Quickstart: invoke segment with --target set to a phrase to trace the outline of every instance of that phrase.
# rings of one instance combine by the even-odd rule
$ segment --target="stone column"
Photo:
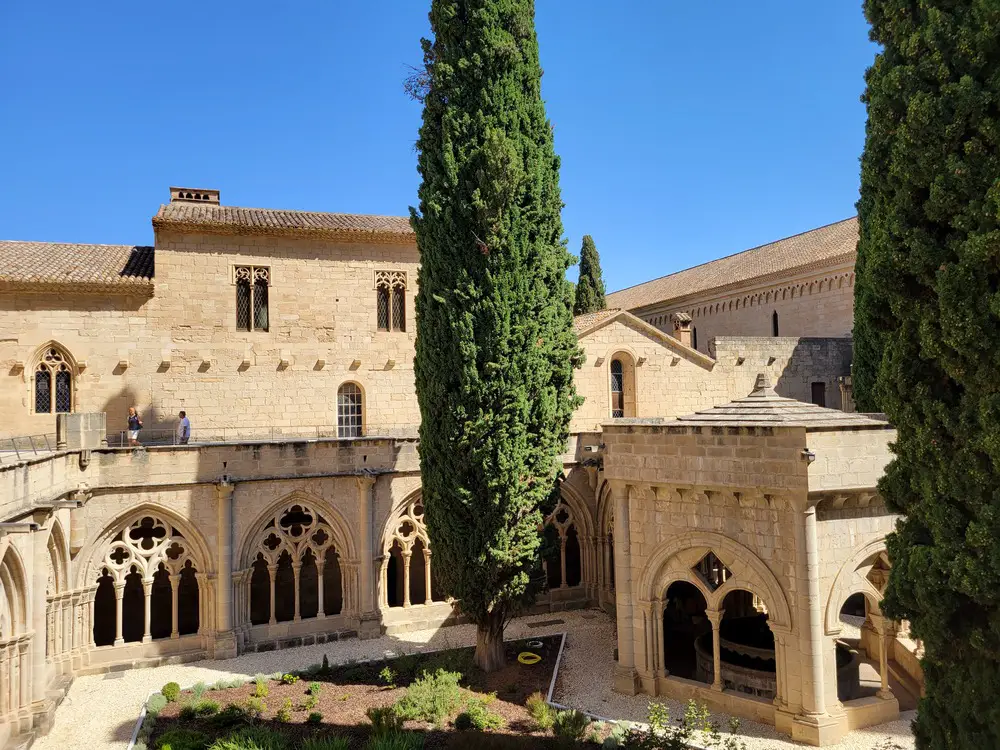
[[[5,717],[9,710],[9,700],[10,692],[9,688],[8,661],[8,647],[5,645],[0,648],[0,722]]]
[[[37,531],[31,532],[26,540],[31,545],[32,573],[26,584],[25,598],[28,605],[26,626],[35,632],[31,642],[31,652],[30,699],[26,698],[24,703],[44,701],[47,687],[46,660],[46,646],[49,641],[47,588],[49,557],[48,544],[50,533],[50,528],[41,528]],[[49,511],[35,513],[31,519],[41,525],[50,522]]]
[[[631,585],[631,571],[629,567],[630,537],[630,496],[634,489],[621,482],[613,482],[611,490],[616,506],[614,538],[615,542],[617,631],[618,635],[618,663],[615,668],[614,687],[616,691],[631,695],[637,694],[638,684],[634,661],[634,634],[633,607]]]
[[[142,582],[144,597],[144,632],[142,642],[147,643],[151,642],[151,594],[153,581],[144,579]]]
[[[662,598],[657,598],[654,602],[654,638],[655,642],[654,647],[654,652],[657,657],[655,664],[657,668],[655,673],[659,677],[666,677],[669,673],[666,667],[666,662],[665,658],[666,654],[664,641],[663,622],[663,616],[664,604]]]
[[[20,643],[18,649],[20,661],[19,673],[20,679],[19,693],[20,697],[20,706],[27,707],[32,700],[29,683],[29,679],[31,675],[31,650],[32,642],[38,638],[36,637],[28,638]]]
[[[881,615],[872,614],[871,619],[878,635],[879,651],[879,659],[881,686],[876,694],[879,698],[887,700],[894,698],[894,695],[889,687],[888,676],[888,624],[886,618]]]
[[[269,588],[270,602],[270,611],[269,624],[274,626],[277,622],[275,608],[275,582],[277,566],[269,563],[267,566],[270,582]]]
[[[358,497],[359,531],[358,562],[359,566],[358,585],[358,602],[352,602],[352,610],[356,603],[360,616],[359,638],[372,638],[381,636],[380,620],[375,604],[375,586],[374,525],[374,501],[375,477],[366,475],[357,477]],[[347,597],[345,584],[345,612],[349,611],[346,605]]]
[[[124,582],[115,582],[114,587],[116,602],[116,634],[114,643],[115,647],[124,644],[123,635],[123,599],[125,586]]]
[[[325,618],[324,585],[325,558],[317,556],[316,562],[318,583],[318,605],[317,618],[321,619]]]
[[[171,638],[175,639],[179,637],[178,612],[178,590],[181,577],[180,574],[170,574],[169,579],[171,587],[171,604],[172,602],[171,613],[172,622],[171,631]]]
[[[815,503],[810,503],[804,514],[805,538],[805,570],[807,578],[808,640],[808,648],[804,654],[808,665],[808,672],[803,677],[803,705],[807,715],[821,715],[826,713],[824,686],[823,651],[826,640],[824,635],[819,576],[819,554]]]
[[[721,623],[725,610],[713,610],[707,609],[705,613],[712,626],[713,656],[713,681],[711,686],[713,690],[720,691],[723,689],[723,684],[721,672],[721,661],[720,628]]]
[[[560,563],[561,583],[560,588],[568,588],[567,576],[566,551],[567,541],[565,535],[560,534]]]
[[[215,639],[213,654],[216,659],[235,657],[237,652],[234,628],[234,591],[232,574],[234,561],[233,516],[235,484],[227,480],[218,482],[215,486],[215,491],[217,506],[217,524],[216,575],[214,597],[214,621]]]
[[[380,584],[379,586],[380,590],[379,600],[381,608],[388,608],[387,573],[389,558],[389,554],[383,555],[383,557],[379,572]]]
[[[432,602],[431,575],[431,552],[426,546],[423,550],[424,560],[425,588],[425,599],[424,604],[429,606]]]
[[[297,622],[301,621],[300,608],[300,583],[301,561],[296,560],[292,565],[293,574],[294,596],[294,608],[293,621]]]
[[[412,550],[405,550],[402,555],[403,559],[403,607],[407,608],[411,606],[410,595],[410,574]]]
[[[778,709],[787,707],[787,702],[785,698],[786,692],[785,679],[786,681],[785,655],[784,650],[786,642],[787,632],[775,630],[772,626],[775,643],[775,666],[776,688],[773,703]]]

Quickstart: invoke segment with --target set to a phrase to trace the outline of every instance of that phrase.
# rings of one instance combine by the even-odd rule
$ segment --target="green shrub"
[[[322,723],[323,718],[323,714],[315,711],[308,714],[306,721],[307,723],[316,725]]]
[[[167,699],[160,693],[155,693],[147,700],[147,716],[157,716],[167,704]]]
[[[323,737],[321,738],[311,738],[304,741],[300,746],[301,750],[348,750],[349,744],[347,739],[339,737]]]
[[[208,750],[287,750],[289,744],[282,734],[264,727],[249,727],[222,739],[217,740]]]
[[[367,717],[372,724],[372,735],[380,735],[401,731],[403,726],[403,718],[398,714],[395,706],[387,706],[385,707],[370,707],[366,712]]]
[[[197,716],[202,717],[212,716],[219,713],[220,707],[219,703],[216,701],[208,699],[203,699],[193,704],[194,710]]]
[[[322,687],[320,682],[313,681],[309,683],[307,690],[308,694],[312,696],[317,696],[321,693]]]
[[[172,702],[176,701],[180,694],[181,690],[179,684],[175,682],[169,682],[162,687],[160,692],[168,702]]]
[[[371,737],[364,747],[365,750],[422,750],[424,743],[423,735],[411,732],[394,732]]]
[[[280,722],[285,723],[289,722],[291,720],[292,706],[292,702],[290,698],[286,698],[283,702],[281,708],[276,712],[275,719]]]
[[[255,681],[254,697],[261,698],[267,697],[269,693],[269,689],[266,678],[262,677],[258,677]]]
[[[194,685],[192,689],[193,698],[195,702],[200,701],[205,691],[208,689],[206,684],[200,681]]]
[[[558,737],[564,740],[577,741],[583,738],[587,729],[591,723],[590,717],[580,711],[574,710],[560,711],[555,715],[552,729],[554,734]]]
[[[458,684],[462,674],[439,669],[432,674],[425,673],[408,687],[405,695],[396,705],[396,712],[405,719],[425,721],[439,726],[458,709],[462,702],[462,694]]]
[[[156,747],[160,750],[204,750],[208,745],[209,740],[207,736],[200,732],[187,729],[172,729],[163,733],[157,740]]]
[[[212,725],[222,729],[230,728],[244,721],[248,718],[247,712],[245,706],[230,703],[211,718]]]
[[[286,673],[282,675],[280,679],[283,684],[290,685],[294,684],[298,682],[300,678],[296,674],[290,673]]]
[[[314,709],[318,704],[319,700],[318,696],[314,695],[308,695],[301,707],[302,710],[310,711]]]
[[[490,711],[487,706],[493,699],[492,695],[488,699],[478,698],[471,700],[464,711],[457,716],[454,723],[455,728],[459,730],[473,729],[483,731],[499,729],[506,725],[503,718],[497,714]]]
[[[379,673],[379,679],[383,684],[389,688],[394,688],[396,680],[398,676],[396,672],[388,666],[384,666]]]
[[[247,698],[243,705],[243,711],[248,718],[255,719],[260,718],[267,710],[267,705],[261,698],[254,696]]]
[[[179,718],[184,721],[189,721],[195,719],[197,715],[193,703],[188,703],[182,706],[179,712]]]
[[[547,703],[544,696],[539,692],[535,692],[528,697],[525,704],[528,711],[538,729],[547,731],[553,727],[555,718],[553,709]]]

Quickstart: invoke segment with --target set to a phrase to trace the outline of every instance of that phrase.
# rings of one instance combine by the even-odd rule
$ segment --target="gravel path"
[[[149,692],[172,680],[187,688],[200,680],[210,684],[218,680],[304,668],[321,661],[325,653],[332,664],[475,644],[475,629],[471,624],[368,640],[355,640],[256,654],[247,654],[231,660],[194,662],[190,664],[126,671],[110,680],[103,675],[78,677],[56,714],[53,730],[34,744],[34,750],[56,750],[80,746],[84,737],[89,750],[125,750],[138,714]],[[593,610],[531,616],[516,621],[506,631],[509,639],[569,632],[567,646],[554,700],[604,717],[641,721],[645,719],[649,696],[620,696],[610,690],[613,665],[614,624],[605,613]],[[873,729],[857,731],[835,748],[855,750],[874,749],[889,736],[905,750],[915,746],[908,724],[912,716]],[[743,721],[742,732],[750,749],[782,750],[803,747],[778,736],[772,727]],[[681,703],[660,700],[679,712],[683,710]],[[719,715],[718,719],[724,727],[729,717]],[[559,620],[564,622],[530,627]]]

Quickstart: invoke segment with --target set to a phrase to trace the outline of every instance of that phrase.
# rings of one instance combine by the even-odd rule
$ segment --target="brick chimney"
[[[220,194],[219,190],[175,187],[170,187],[171,203],[179,202],[188,203],[195,203],[220,205]]]
[[[677,312],[672,315],[673,327],[673,336],[685,346],[692,347],[692,334],[691,325],[692,319],[689,313],[682,312]]]

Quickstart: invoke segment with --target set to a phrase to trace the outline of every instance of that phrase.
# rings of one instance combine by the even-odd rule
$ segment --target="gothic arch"
[[[33,352],[27,372],[27,380],[31,413],[48,413],[71,412],[75,410],[78,403],[78,381],[80,373],[79,365],[67,347],[54,340],[49,340]],[[49,408],[43,411],[38,409],[39,393],[36,387],[36,382],[40,372],[48,378],[47,387]],[[68,396],[69,402],[66,409],[59,408],[58,399],[60,376],[69,378]]]
[[[61,593],[69,588],[69,561],[67,552],[68,548],[65,535],[58,519],[53,519],[50,526],[48,545],[49,564],[51,568],[52,579],[51,584],[51,594]]]
[[[874,610],[877,613],[881,613],[879,605],[883,597],[882,593],[868,580],[867,576],[876,560],[887,551],[884,537],[860,546],[841,567],[837,574],[828,596],[825,615],[825,631],[827,635],[836,636],[841,632],[840,611],[845,599],[856,593],[863,593],[870,604],[875,604]]]
[[[26,578],[21,557],[14,545],[8,543],[0,562],[0,586],[3,596],[0,600],[0,641],[23,633],[27,630],[27,621]]]
[[[636,363],[638,359],[634,351],[627,347],[616,347],[607,355],[607,388],[609,409],[608,413],[610,417],[637,417],[637,398],[638,388]],[[616,361],[620,366],[616,370]]]
[[[238,567],[246,567],[252,565],[257,556],[257,548],[265,529],[288,508],[294,505],[305,506],[319,514],[330,528],[333,535],[333,545],[341,551],[343,559],[353,561],[357,559],[357,550],[355,540],[350,531],[350,527],[340,513],[328,503],[315,495],[301,490],[295,490],[268,506],[248,529],[239,545]]]
[[[418,489],[410,493],[394,509],[383,528],[380,542],[381,560],[378,589],[379,607],[385,608],[418,606],[444,600],[433,583],[432,546],[425,524],[422,491]]]
[[[728,593],[735,588],[748,590],[766,602],[772,624],[784,628],[791,628],[791,614],[784,591],[774,575],[763,561],[748,548],[726,536],[714,532],[703,531],[675,535],[662,542],[650,558],[639,577],[635,595],[641,599],[654,600],[667,589],[663,582],[694,575],[691,568],[708,551],[714,552],[732,573],[729,580],[705,598],[709,608],[717,609]]]

